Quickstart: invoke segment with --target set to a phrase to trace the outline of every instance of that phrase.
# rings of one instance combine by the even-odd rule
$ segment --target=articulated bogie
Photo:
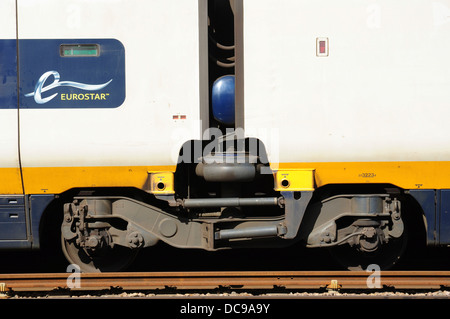
[[[274,246],[281,247],[302,241],[306,247],[332,249],[340,262],[349,269],[362,269],[371,263],[377,263],[385,268],[393,267],[404,252],[407,241],[407,213],[402,207],[403,194],[399,192],[370,194],[350,193],[321,197],[324,193],[322,188],[313,196],[313,191],[279,192],[277,197],[234,197],[180,198],[176,195],[165,197],[168,203],[161,209],[154,205],[160,201],[151,204],[128,197],[112,196],[78,196],[70,203],[64,204],[64,216],[61,228],[63,249],[67,258],[73,263],[84,263],[82,267],[85,271],[104,271],[110,268],[105,266],[105,260],[112,262],[114,253],[119,250],[122,262],[115,265],[121,268],[128,265],[127,258],[131,261],[139,249],[153,246],[160,240],[172,246],[180,248],[194,248],[214,251],[226,248],[244,248]],[[85,258],[79,259],[77,250],[81,251]],[[266,211],[262,214],[258,214],[261,208]]]

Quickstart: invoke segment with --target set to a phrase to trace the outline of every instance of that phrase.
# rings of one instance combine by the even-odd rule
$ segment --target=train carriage
[[[217,250],[233,248],[278,247],[298,243],[311,248],[329,249],[346,269],[364,269],[372,263],[386,269],[396,264],[408,245],[446,246],[450,243],[448,210],[450,196],[450,128],[446,122],[449,117],[450,81],[449,1],[408,1],[252,0],[93,0],[3,0],[0,4],[0,154],[0,249],[41,249],[44,242],[59,241],[68,263],[77,264],[84,272],[117,271],[127,268],[140,250],[162,241],[175,247]]]

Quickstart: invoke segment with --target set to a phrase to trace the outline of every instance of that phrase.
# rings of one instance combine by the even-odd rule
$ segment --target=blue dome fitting
[[[233,125],[235,121],[235,79],[234,75],[225,75],[215,80],[212,89],[212,109],[214,118],[218,121],[226,125]]]

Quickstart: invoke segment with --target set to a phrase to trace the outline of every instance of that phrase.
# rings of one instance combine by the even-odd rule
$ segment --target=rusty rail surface
[[[379,289],[393,288],[398,289],[441,289],[450,286],[450,271],[385,271],[379,273],[378,285],[374,287],[373,274],[365,271],[352,272],[346,271],[265,271],[249,272],[231,271],[227,272],[157,272],[123,273],[103,273],[99,274],[89,273],[53,273],[31,274],[0,274],[0,290],[7,291],[49,291],[57,289],[69,289],[74,291],[85,290],[101,290],[115,288],[119,288],[123,290],[138,290],[185,289],[206,290],[223,289],[246,290],[264,289],[268,290],[279,289],[297,289],[314,290],[327,288],[344,290]]]

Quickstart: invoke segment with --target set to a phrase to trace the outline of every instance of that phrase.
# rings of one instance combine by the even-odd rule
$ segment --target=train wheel
[[[362,244],[356,245],[352,245],[346,244],[330,248],[330,252],[332,256],[337,262],[340,265],[344,268],[355,271],[368,269],[369,265],[376,265],[382,270],[386,270],[391,268],[397,264],[406,249],[407,243],[407,235],[405,230],[403,234],[400,238],[390,239],[388,243],[378,244],[378,247],[374,244],[371,245],[370,241],[363,242]]]
[[[99,251],[92,251],[88,249],[85,249],[76,244],[75,240],[67,240],[62,236],[62,249],[66,258],[70,263],[78,266],[82,272],[115,272],[124,270],[133,262],[137,255],[139,250],[116,245],[113,247],[106,247]]]

